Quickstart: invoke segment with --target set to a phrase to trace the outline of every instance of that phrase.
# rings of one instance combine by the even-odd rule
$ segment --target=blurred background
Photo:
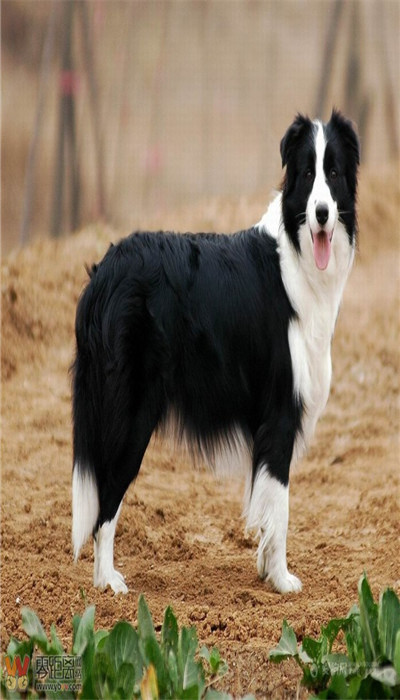
[[[390,163],[399,163],[400,65],[400,1],[391,0],[1,0],[2,106],[2,253],[42,235],[60,236],[94,221],[104,221],[128,234],[146,217],[213,196],[239,198],[265,191],[265,201],[282,176],[278,142],[297,111],[327,119],[334,105],[357,123],[362,143],[363,165],[377,173]]]

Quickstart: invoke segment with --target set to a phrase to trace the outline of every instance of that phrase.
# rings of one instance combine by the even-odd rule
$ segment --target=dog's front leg
[[[301,581],[288,571],[286,556],[286,544],[289,514],[289,484],[285,485],[269,473],[268,467],[263,466],[257,472],[254,479],[247,516],[247,528],[256,530],[259,540],[257,563],[257,568],[260,578],[267,580],[275,590],[281,593],[296,592],[300,591],[302,586]]]

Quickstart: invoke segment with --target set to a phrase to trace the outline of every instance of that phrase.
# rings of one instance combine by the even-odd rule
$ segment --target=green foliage
[[[358,588],[359,605],[352,608],[345,619],[332,619],[326,627],[322,627],[320,637],[316,640],[306,637],[299,646],[294,631],[284,619],[281,640],[270,653],[270,659],[277,663],[288,658],[293,658],[303,670],[302,684],[317,693],[317,698],[400,698],[400,602],[394,591],[387,589],[381,596],[378,604],[374,602],[372,593],[365,573],[360,580]],[[333,645],[341,631],[344,635],[347,653],[333,653]]]
[[[228,668],[215,647],[210,652],[205,646],[198,653],[198,641],[195,628],[179,627],[171,606],[166,609],[159,640],[156,634],[152,618],[144,597],[140,596],[138,604],[138,619],[137,630],[127,621],[119,621],[110,632],[94,630],[94,606],[87,607],[82,617],[75,615],[72,622],[73,630],[73,641],[71,654],[82,658],[82,685],[80,693],[63,691],[62,696],[66,700],[80,696],[81,700],[103,698],[119,700],[123,698],[142,698],[148,700],[175,698],[222,700],[229,697],[211,688],[212,684],[224,675]],[[23,627],[30,640],[20,642],[12,637],[6,653],[11,658],[29,656],[31,662],[36,649],[46,656],[62,656],[66,653],[52,625],[50,642],[38,617],[31,609],[24,608],[22,612]],[[1,696],[5,698],[21,697],[7,686],[7,677],[3,674],[1,680]],[[29,668],[28,685],[28,698],[39,698],[35,691],[31,663]],[[60,697],[55,693],[46,690],[46,697]]]
[[[199,648],[195,628],[179,627],[171,607],[166,608],[160,634],[156,633],[153,621],[144,597],[139,597],[137,630],[128,621],[120,621],[110,631],[94,630],[95,606],[88,606],[82,616],[76,615],[72,619],[73,641],[70,655],[81,658],[82,664],[81,688],[78,694],[74,689],[62,692],[63,700],[96,698],[157,700],[161,698],[227,700],[228,696],[212,688],[213,684],[227,672],[227,666],[217,649]],[[281,638],[278,644],[270,653],[270,659],[277,663],[292,657],[303,671],[302,683],[319,698],[400,698],[400,602],[394,591],[386,589],[376,604],[365,574],[360,579],[358,590],[358,605],[352,608],[346,618],[332,620],[322,629],[318,639],[305,637],[299,646],[293,629],[284,619]],[[31,662],[37,653],[49,657],[67,655],[53,625],[48,638],[37,615],[27,607],[22,612],[22,624],[28,639],[20,642],[12,636],[7,649],[10,665],[18,657],[23,661],[27,655]],[[33,663],[29,664],[26,687],[15,690],[5,672],[1,673],[1,698],[19,698],[22,689],[27,698],[38,698],[33,677]],[[334,648],[340,634],[347,653],[338,653]],[[45,698],[60,698],[60,692],[47,690]]]

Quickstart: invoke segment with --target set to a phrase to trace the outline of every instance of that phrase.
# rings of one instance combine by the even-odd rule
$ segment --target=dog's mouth
[[[329,263],[331,252],[331,246],[333,235],[333,230],[329,232],[322,229],[314,234],[311,230],[311,236],[313,244],[313,251],[315,263],[319,270],[325,270]]]

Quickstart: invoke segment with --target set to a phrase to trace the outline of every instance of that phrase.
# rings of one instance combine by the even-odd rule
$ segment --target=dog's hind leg
[[[114,542],[115,532],[122,505],[122,501],[116,514],[112,520],[104,522],[97,531],[94,537],[94,577],[93,581],[95,587],[104,588],[109,585],[115,593],[127,593],[128,591],[123,575],[114,568]]]
[[[120,270],[118,264],[119,255],[114,266],[108,267],[106,261],[103,276],[95,274],[79,304],[76,323],[77,351],[73,372],[74,462],[73,483],[73,540],[75,560],[90,534],[94,536],[94,585],[104,588],[109,584],[116,593],[128,591],[122,575],[114,567],[114,540],[117,523],[124,495],[131,482],[137,477],[144,454],[152,434],[162,417],[165,398],[163,371],[166,354],[162,335],[147,308],[143,293],[136,295],[135,284],[130,278],[131,272]]]
[[[121,573],[114,568],[114,541],[116,528],[122,505],[123,497],[131,482],[135,480],[139,472],[142,460],[152,434],[160,416],[159,392],[154,391],[154,387],[149,387],[146,398],[141,405],[135,405],[134,409],[120,415],[119,431],[112,430],[110,434],[114,437],[110,444],[104,445],[105,461],[106,468],[102,479],[98,480],[99,490],[99,516],[94,535],[94,585],[104,589],[108,584],[115,593],[127,593],[128,589]],[[118,396],[115,396],[114,406],[118,404]]]
[[[94,576],[93,580],[96,587],[105,588],[109,585],[115,593],[127,593],[128,589],[125,583],[123,575],[114,568],[114,540],[118,520],[121,510],[123,497],[129,485],[136,477],[139,471],[144,453],[151,435],[151,430],[146,440],[139,440],[135,450],[128,450],[125,459],[114,460],[111,466],[108,478],[99,484],[99,499],[100,509],[97,527],[94,533]]]

